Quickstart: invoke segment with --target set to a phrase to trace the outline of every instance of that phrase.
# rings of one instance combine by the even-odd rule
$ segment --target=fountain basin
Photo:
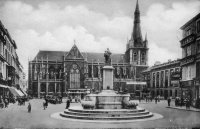
[[[103,90],[101,93],[97,94],[91,94],[86,96],[85,100],[88,101],[94,101],[95,105],[95,108],[98,109],[120,109],[124,108],[124,104],[126,104],[129,100],[130,94],[117,94],[115,91],[111,90]]]

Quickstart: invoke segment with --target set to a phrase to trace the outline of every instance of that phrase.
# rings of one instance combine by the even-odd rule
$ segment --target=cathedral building
[[[93,93],[102,91],[102,85],[103,67],[105,63],[104,57],[104,53],[86,52],[81,52],[75,43],[72,48],[68,51],[39,51],[35,58],[31,61],[29,61],[29,92],[32,96],[39,97],[46,95],[59,94],[63,96],[69,95],[73,97],[77,97],[82,98],[87,94],[93,92]],[[119,90],[125,91],[130,93],[132,97],[139,96],[141,95],[142,88],[146,85],[146,82],[143,82],[141,72],[148,68],[148,44],[147,37],[145,37],[145,40],[143,39],[140,25],[140,14],[139,5],[137,1],[134,17],[134,25],[130,40],[126,43],[126,50],[124,54],[118,54],[112,53],[111,58],[112,65],[114,68],[114,90]]]

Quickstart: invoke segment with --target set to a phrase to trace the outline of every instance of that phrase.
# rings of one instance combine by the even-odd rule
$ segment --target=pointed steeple
[[[134,25],[131,39],[134,40],[134,46],[137,44],[139,44],[143,42],[142,33],[141,34],[140,20],[140,13],[138,0],[137,0],[136,7],[134,15]]]

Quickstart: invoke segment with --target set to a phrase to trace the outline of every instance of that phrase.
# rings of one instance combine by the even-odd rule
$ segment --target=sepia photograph
[[[0,0],[0,129],[16,129],[65,128],[69,129],[74,128],[107,129],[127,128],[140,129],[195,129],[200,129],[200,0]]]

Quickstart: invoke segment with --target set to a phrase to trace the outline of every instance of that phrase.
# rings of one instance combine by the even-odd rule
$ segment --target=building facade
[[[181,64],[180,62],[182,69],[182,76],[181,85],[184,91],[183,94],[184,95],[186,96],[192,101],[199,98],[200,78],[200,13],[198,14],[186,23],[181,27],[182,33],[182,39],[180,42],[182,50],[182,55]]]
[[[156,64],[153,66],[142,72],[144,76],[144,80],[146,80],[147,84],[147,88],[150,93],[150,96],[154,98],[154,97],[159,96],[164,99],[166,99],[169,97],[175,98],[176,97],[180,97],[182,91],[180,86],[181,74],[180,59],[172,61],[169,60],[168,62],[160,64]]]
[[[90,92],[97,92],[101,91],[102,87],[102,81],[104,61],[104,53],[98,53],[80,52],[77,46],[74,44],[70,51],[39,51],[35,58],[31,61],[29,61],[29,92],[34,96],[40,97],[40,96],[52,94],[71,95],[72,97],[77,96],[82,98],[86,94]],[[138,2],[137,1],[135,12],[134,25],[131,37],[128,41],[126,45],[126,50],[124,54],[112,54],[111,56],[112,64],[114,68],[114,90],[118,90],[120,89],[125,90],[129,92],[134,96],[139,96],[142,89],[142,86],[146,84],[145,82],[142,82],[142,78],[141,71],[145,70],[148,66],[148,42],[146,36],[144,41],[141,33],[140,20],[140,14]]]
[[[16,52],[17,46],[15,42],[11,37],[8,31],[4,26],[0,20],[0,95],[3,96],[4,96],[9,93],[8,90],[5,89],[10,87],[14,87],[18,84],[19,84],[20,77],[19,76],[21,64],[20,63]]]

